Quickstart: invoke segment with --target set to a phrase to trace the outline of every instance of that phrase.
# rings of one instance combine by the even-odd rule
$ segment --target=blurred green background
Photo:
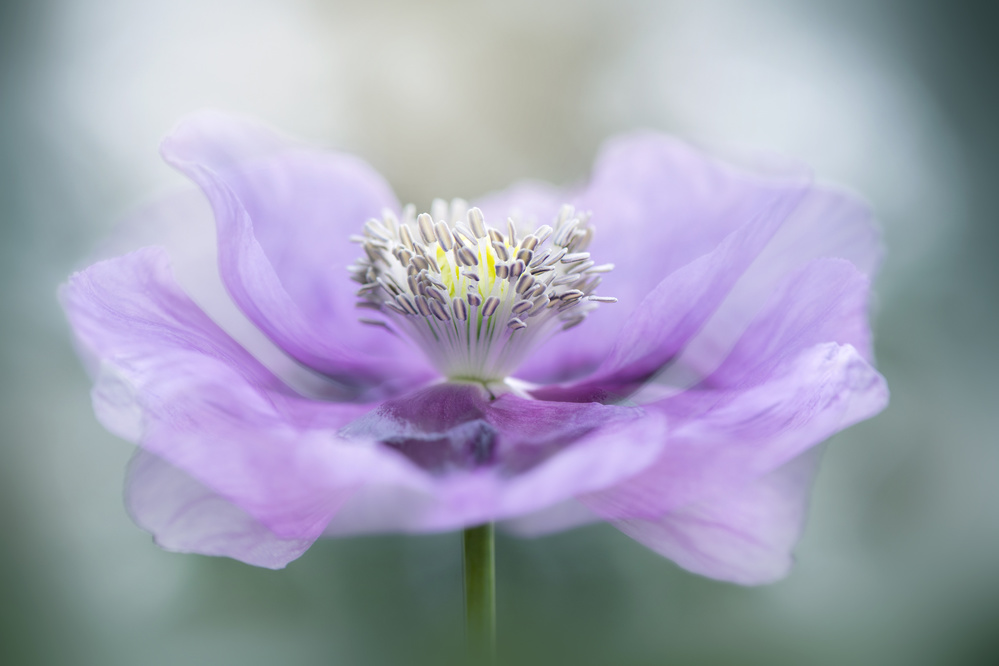
[[[183,113],[208,105],[253,115],[310,141],[357,152],[387,176],[402,200],[425,205],[435,196],[472,198],[527,176],[565,184],[583,178],[603,137],[638,126],[662,129],[709,146],[761,147],[812,163],[819,175],[865,193],[883,221],[889,253],[878,284],[877,351],[894,396],[886,413],[833,439],[817,484],[811,516],[792,576],[770,587],[745,589],[691,576],[605,525],[536,540],[498,540],[500,648],[506,662],[520,664],[999,664],[999,274],[996,193],[999,182],[998,16],[989,4],[935,0],[778,0],[474,2],[236,0],[28,0],[0,4],[0,268],[2,272],[0,508],[0,664],[449,664],[460,654],[462,618],[458,535],[372,537],[321,542],[282,572],[257,570],[235,561],[163,553],[125,515],[120,494],[130,446],[101,430],[90,412],[87,378],[73,353],[54,289],[134,207],[183,182],[158,159],[157,143]]]

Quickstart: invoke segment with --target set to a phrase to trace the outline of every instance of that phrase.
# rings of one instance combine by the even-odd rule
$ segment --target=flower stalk
[[[492,522],[463,530],[463,561],[466,631],[466,638],[470,664],[495,664],[496,625],[495,618],[495,580],[494,527]]]

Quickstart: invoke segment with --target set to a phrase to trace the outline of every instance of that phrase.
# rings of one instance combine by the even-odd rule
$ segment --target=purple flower
[[[400,206],[382,178],[358,158],[304,147],[245,121],[207,112],[188,118],[161,145],[164,158],[198,185],[212,206],[217,232],[218,275],[231,301],[195,300],[180,286],[168,250],[155,245],[98,263],[72,276],[60,294],[83,354],[95,376],[95,413],[108,429],[141,445],[128,469],[127,506],[135,521],[169,550],[230,556],[258,566],[282,568],[322,536],[378,531],[439,532],[499,520],[518,534],[540,534],[603,519],[691,572],[750,585],[784,576],[802,527],[820,441],[885,408],[886,383],[873,367],[868,315],[869,278],[879,259],[879,242],[868,209],[849,195],[814,183],[799,169],[744,170],[713,160],[673,139],[651,133],[619,137],[604,147],[587,186],[563,190],[528,182],[475,203],[435,201],[428,216]],[[293,389],[279,363],[264,363],[235,340],[254,334],[228,314],[233,303],[252,326],[314,378],[311,390]],[[149,217],[157,233],[192,213],[177,200]]]

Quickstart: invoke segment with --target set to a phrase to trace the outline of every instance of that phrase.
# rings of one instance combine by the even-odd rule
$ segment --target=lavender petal
[[[803,530],[809,495],[819,458],[818,451],[810,451],[749,485],[735,490],[719,499],[679,509],[656,520],[633,519],[615,522],[615,526],[629,536],[694,573],[744,585],[756,585],[774,582],[785,576],[793,563],[792,552]]]
[[[295,359],[343,384],[344,391],[368,398],[384,396],[425,381],[433,375],[422,356],[411,353],[405,343],[384,330],[371,329],[358,322],[353,284],[346,269],[358,255],[358,248],[346,240],[371,217],[381,215],[384,209],[398,210],[398,204],[384,180],[361,160],[347,155],[305,149],[255,124],[215,113],[202,113],[187,118],[161,145],[163,157],[199,185],[211,203],[216,221],[221,277],[231,297],[256,326]]]

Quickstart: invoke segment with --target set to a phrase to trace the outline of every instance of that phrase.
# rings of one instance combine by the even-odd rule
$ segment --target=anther
[[[400,249],[398,252],[397,257],[402,265],[408,265],[413,258],[414,255],[409,251],[405,249]]]
[[[450,321],[450,316],[444,308],[442,304],[436,300],[430,300],[429,305],[430,309],[436,318],[442,321]]]
[[[475,207],[468,210],[467,219],[471,230],[476,237],[480,239],[485,237],[487,234],[483,215],[480,209]]]
[[[456,319],[463,321],[467,320],[467,315],[468,315],[466,302],[463,299],[457,298],[452,299],[452,309]]]
[[[422,316],[426,317],[431,316],[432,312],[430,309],[428,299],[422,295],[415,295],[415,302],[417,309]]]
[[[534,300],[534,306],[528,316],[533,317],[541,312],[549,305],[551,301],[547,295],[542,295]]]
[[[484,304],[482,308],[482,312],[483,316],[488,317],[492,315],[496,310],[501,302],[495,296],[491,296],[486,299]]]
[[[442,305],[446,305],[448,301],[444,291],[431,287],[427,289],[427,296],[437,301]]]
[[[457,250],[457,257],[461,262],[467,266],[478,266],[478,260],[475,254],[468,247],[462,247]]]
[[[384,305],[391,310],[401,315],[405,316],[411,313],[408,313],[402,308],[394,302],[386,302]]]
[[[426,213],[422,213],[417,217],[417,221],[421,237],[425,243],[430,244],[436,241],[434,230],[433,220],[430,215]]]
[[[534,283],[534,279],[530,273],[523,273],[516,282],[515,287],[515,293],[522,294],[532,287]]]
[[[442,221],[439,221],[434,228],[435,235],[442,249],[446,252],[451,250],[454,245],[454,239],[446,223]]]
[[[413,297],[409,295],[403,294],[396,297],[396,301],[400,307],[404,310],[404,312],[411,315],[415,315],[419,314],[419,310],[417,308]]]
[[[502,261],[509,261],[510,257],[509,253],[505,245],[501,242],[493,242],[492,247],[496,254],[498,258]]]
[[[550,252],[544,252],[540,253],[533,257],[532,261],[529,262],[529,267],[533,268],[539,266],[549,258]]]
[[[544,265],[553,265],[558,262],[564,257],[567,252],[567,248],[561,247],[555,251],[545,262],[544,260]]]
[[[456,245],[463,247],[477,245],[477,240],[474,238],[472,233],[460,226],[455,225],[452,230],[455,239]]]

